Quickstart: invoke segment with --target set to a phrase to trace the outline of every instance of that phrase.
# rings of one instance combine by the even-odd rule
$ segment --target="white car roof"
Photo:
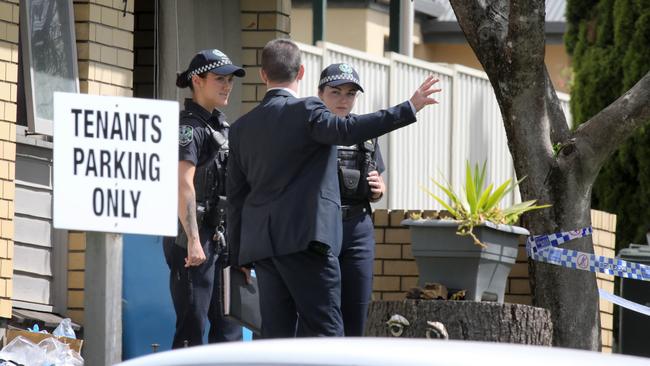
[[[119,364],[123,366],[143,366],[254,365],[312,365],[316,366],[371,365],[406,365],[410,366],[425,365],[463,366],[489,365],[510,366],[549,366],[568,365],[605,366],[618,365],[633,366],[650,365],[650,359],[644,358],[560,348],[479,342],[412,339],[375,338],[311,338],[303,339],[261,340],[208,345],[158,353],[135,359]]]

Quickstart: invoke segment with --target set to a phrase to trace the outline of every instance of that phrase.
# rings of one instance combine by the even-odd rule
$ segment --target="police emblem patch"
[[[225,54],[220,51],[216,49],[215,48],[212,52],[214,55],[220,58],[225,58],[226,56]]]
[[[352,74],[353,70],[351,66],[347,64],[344,63],[340,65],[339,66],[340,71],[346,74]]]
[[[193,139],[193,128],[190,126],[186,125],[182,125],[180,126],[179,127],[179,144],[182,146],[187,146]]]

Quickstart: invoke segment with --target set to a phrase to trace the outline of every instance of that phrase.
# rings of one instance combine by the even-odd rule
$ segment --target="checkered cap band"
[[[218,67],[220,67],[226,65],[232,64],[232,62],[227,58],[223,58],[222,60],[215,62],[210,63],[191,71],[187,73],[187,79],[190,80],[193,75],[199,75],[206,72]]]
[[[341,73],[343,74],[331,75],[324,78],[323,78],[319,81],[319,85],[323,85],[330,82],[340,80],[346,80],[357,84],[360,85],[360,81],[356,78],[350,73]]]

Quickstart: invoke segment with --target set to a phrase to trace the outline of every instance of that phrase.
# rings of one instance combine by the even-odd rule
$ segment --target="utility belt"
[[[208,227],[214,230],[212,239],[217,243],[216,249],[217,255],[227,255],[226,228],[226,214],[227,202],[225,196],[218,196],[217,200],[197,203],[196,218],[199,229]],[[188,239],[182,225],[179,224],[178,234],[176,238],[176,244],[184,248],[187,248]]]
[[[228,251],[226,239],[226,218],[227,202],[225,196],[217,196],[217,198],[212,201],[207,201],[206,206],[205,215],[202,221],[198,221],[198,215],[197,217],[197,221],[210,228],[214,228],[213,239],[217,245],[217,253],[220,255],[227,255]]]
[[[344,205],[340,208],[342,208],[342,215],[344,220],[358,216],[364,214],[370,214],[370,209],[366,203],[362,203],[354,205]]]
[[[215,199],[206,201],[205,203],[197,203],[197,222],[200,226],[202,224],[209,227],[216,227],[220,225],[225,225],[226,218],[227,202],[225,196],[218,196]],[[202,211],[202,217],[199,217],[200,211]]]

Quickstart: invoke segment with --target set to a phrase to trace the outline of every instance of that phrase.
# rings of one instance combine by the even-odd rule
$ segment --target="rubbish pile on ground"
[[[84,362],[80,354],[81,347],[83,341],[77,339],[71,324],[71,320],[67,317],[57,327],[52,334],[39,330],[37,325],[27,331],[12,329],[7,330],[6,339],[6,345],[0,351],[0,366],[83,366]]]

